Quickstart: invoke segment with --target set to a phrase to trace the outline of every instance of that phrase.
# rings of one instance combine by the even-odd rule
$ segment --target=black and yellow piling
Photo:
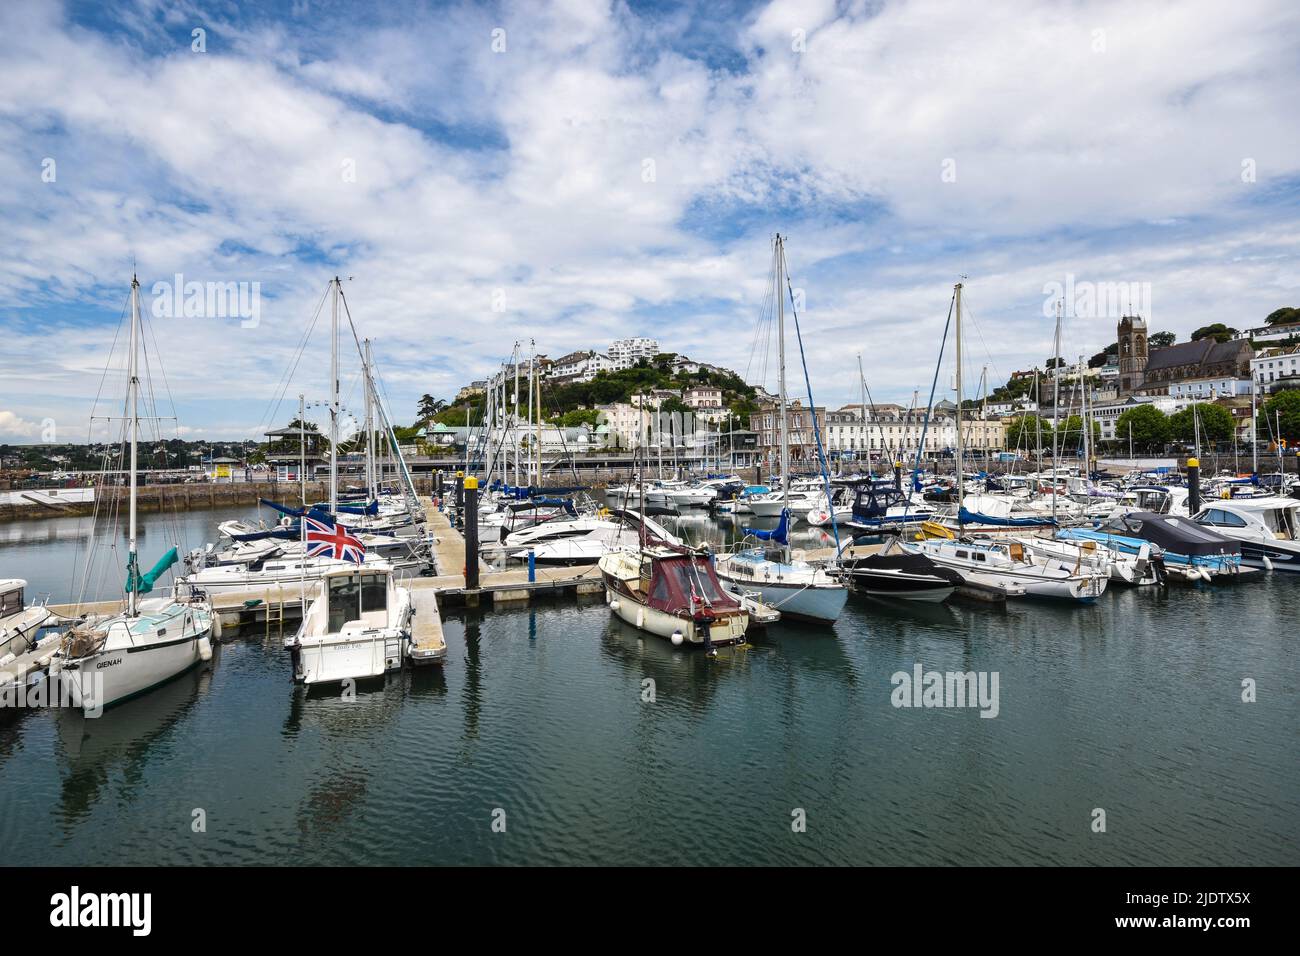
[[[463,479],[464,517],[463,531],[465,544],[465,590],[477,590],[479,586],[478,531],[478,479],[472,476]]]
[[[1200,509],[1199,460],[1193,457],[1187,460],[1188,506],[1190,515],[1196,515]]]

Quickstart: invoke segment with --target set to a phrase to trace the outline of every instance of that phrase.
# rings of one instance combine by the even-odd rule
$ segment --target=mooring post
[[[1199,460],[1193,457],[1188,459],[1187,464],[1188,498],[1189,515],[1193,516],[1199,512],[1200,508],[1199,467]]]
[[[455,497],[455,521],[457,526],[464,530],[463,518],[464,506],[464,482],[465,480],[463,471],[457,471],[455,475],[455,487],[454,491]]]
[[[536,570],[535,551],[531,550],[528,553],[528,580],[530,583],[534,583],[536,579],[535,574]]]
[[[896,490],[901,492],[901,483],[902,461],[894,461],[894,474]]]
[[[462,491],[464,502],[463,534],[465,543],[465,590],[477,590],[479,586],[478,531],[478,479],[471,476],[463,479]]]

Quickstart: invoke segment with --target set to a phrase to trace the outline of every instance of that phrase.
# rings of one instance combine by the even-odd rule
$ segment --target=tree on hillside
[[[1095,354],[1087,362],[1089,368],[1099,368],[1105,365],[1113,363],[1117,360],[1119,347],[1117,342],[1109,344],[1104,350]]]
[[[1277,309],[1273,312],[1265,319],[1265,323],[1270,326],[1300,323],[1300,309],[1292,307],[1285,307]]]
[[[1115,434],[1119,443],[1128,443],[1131,437],[1132,443],[1136,448],[1149,449],[1163,448],[1170,440],[1170,427],[1169,418],[1160,410],[1149,404],[1141,404],[1121,414],[1117,421]]]
[[[1196,440],[1194,425],[1199,425],[1201,440],[1215,442],[1231,440],[1234,428],[1232,414],[1220,405],[1209,403],[1195,403],[1169,417],[1170,436],[1173,440],[1192,443]]]
[[[1278,430],[1278,418],[1280,413],[1280,425],[1281,437],[1286,440],[1289,446],[1295,443],[1300,443],[1300,390],[1289,389],[1278,392],[1263,405],[1264,416],[1258,421],[1259,437],[1264,438],[1273,438]],[[1268,423],[1272,423],[1271,430]]]
[[[1197,328],[1191,335],[1191,341],[1198,341],[1204,338],[1213,337],[1216,341],[1221,343],[1231,340],[1237,329],[1228,327],[1221,322]]]
[[[428,421],[440,412],[447,408],[448,404],[445,400],[439,399],[435,399],[430,395],[426,393],[419,398],[418,405],[418,420],[422,422]]]
[[[1166,348],[1172,346],[1176,341],[1176,336],[1174,332],[1163,331],[1150,335],[1148,342],[1150,348]]]

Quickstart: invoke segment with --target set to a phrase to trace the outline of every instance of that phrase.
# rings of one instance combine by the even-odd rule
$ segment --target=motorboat
[[[290,650],[295,680],[309,685],[379,677],[388,671],[400,669],[410,647],[412,604],[410,589],[400,586],[390,569],[353,564],[330,568],[321,577],[297,633],[285,638],[285,646]]]
[[[599,565],[609,607],[622,620],[640,629],[669,640],[675,645],[702,646],[709,650],[719,646],[743,642],[749,625],[749,615],[718,580],[710,554],[683,547],[649,545],[643,548],[610,552],[600,558]]]
[[[1211,501],[1192,520],[1240,543],[1243,563],[1268,570],[1300,572],[1300,500],[1288,497],[1266,496],[1223,499]]]
[[[855,548],[850,547],[841,552],[840,566],[844,577],[853,591],[874,596],[933,602],[943,602],[959,587],[965,583],[961,573],[938,564],[923,554],[911,553],[902,548],[897,539],[891,537],[883,547],[868,553],[857,554]]]

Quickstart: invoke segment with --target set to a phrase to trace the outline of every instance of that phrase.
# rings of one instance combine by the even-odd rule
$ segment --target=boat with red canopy
[[[642,549],[611,552],[600,558],[599,567],[605,584],[607,601],[612,611],[629,624],[668,639],[675,645],[686,643],[711,648],[743,641],[749,625],[749,614],[719,583],[709,553],[670,545],[651,546]]]

